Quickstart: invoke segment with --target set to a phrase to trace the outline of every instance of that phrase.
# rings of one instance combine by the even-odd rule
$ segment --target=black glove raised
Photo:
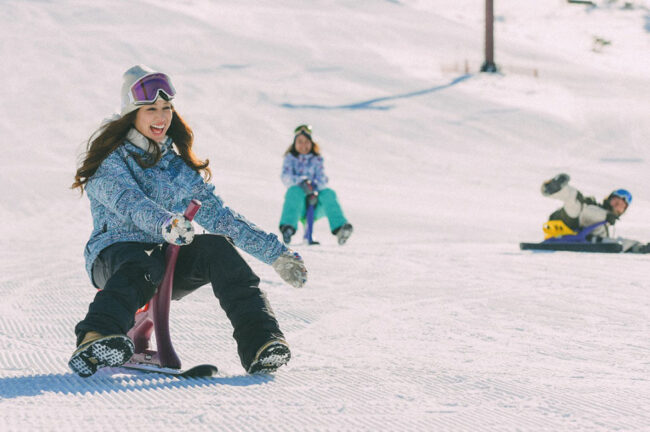
[[[570,179],[570,175],[563,173],[557,175],[553,178],[544,182],[542,185],[542,194],[546,196],[551,195],[561,190],[565,186],[569,183]]]
[[[607,212],[606,220],[610,225],[614,225],[616,221],[617,221],[619,217],[615,213],[611,212]]]

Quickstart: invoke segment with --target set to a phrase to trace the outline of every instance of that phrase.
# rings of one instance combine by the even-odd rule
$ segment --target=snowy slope
[[[0,111],[0,221],[0,430],[178,430],[631,430],[650,430],[650,354],[647,256],[597,256],[565,253],[539,254],[519,252],[518,241],[541,240],[541,223],[558,204],[539,195],[540,182],[560,172],[570,172],[574,185],[600,199],[619,186],[632,190],[635,201],[616,228],[618,235],[650,242],[649,144],[650,140],[650,3],[601,0],[595,9],[559,1],[505,0],[495,2],[496,60],[504,73],[489,76],[477,72],[483,57],[483,1],[399,0],[159,1],[7,0],[0,2],[0,75],[5,86]],[[74,347],[73,326],[83,317],[94,293],[83,268],[82,250],[92,227],[87,200],[69,189],[78,157],[98,123],[118,108],[122,72],[138,62],[169,72],[179,93],[174,104],[195,130],[197,155],[210,158],[217,190],[226,203],[268,231],[276,231],[284,190],[279,178],[281,156],[297,123],[312,123],[326,160],[326,170],[356,231],[347,245],[339,248],[324,221],[314,227],[321,247],[296,246],[309,266],[310,283],[299,291],[285,285],[269,267],[247,256],[261,280],[292,348],[293,360],[273,377],[247,376],[239,364],[229,324],[208,287],[172,306],[171,326],[174,343],[185,365],[209,362],[219,365],[221,374],[213,379],[181,380],[107,369],[86,380],[71,375],[66,363]]]

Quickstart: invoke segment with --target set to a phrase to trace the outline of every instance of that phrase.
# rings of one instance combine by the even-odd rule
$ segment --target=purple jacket
[[[290,153],[285,156],[283,163],[281,179],[285,186],[289,187],[297,185],[306,179],[310,179],[316,190],[322,190],[327,188],[328,178],[324,173],[323,160],[322,156],[315,155],[311,153],[305,155],[300,154],[296,157]]]

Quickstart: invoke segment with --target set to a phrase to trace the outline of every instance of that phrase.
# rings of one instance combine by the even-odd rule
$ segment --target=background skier
[[[300,125],[294,131],[294,139],[284,155],[281,178],[287,189],[285,196],[280,223],[280,229],[285,243],[290,243],[291,238],[296,231],[299,219],[305,215],[306,206],[310,203],[315,206],[315,219],[327,215],[331,232],[336,236],[339,244],[344,244],[352,233],[353,228],[344,215],[334,190],[328,187],[328,178],[324,172],[324,162],[318,144],[312,140],[312,128],[308,125]]]
[[[563,207],[555,211],[549,216],[549,220],[561,220],[572,230],[577,232],[586,227],[601,222],[607,222],[595,228],[587,238],[593,241],[620,241],[623,245],[623,252],[645,252],[647,247],[638,241],[620,238],[612,239],[609,228],[625,213],[632,201],[632,196],[630,192],[624,189],[617,189],[613,191],[600,203],[593,197],[585,196],[573,186],[569,185],[570,178],[568,174],[562,173],[544,182],[541,187],[541,191],[544,196],[560,200],[564,203]]]

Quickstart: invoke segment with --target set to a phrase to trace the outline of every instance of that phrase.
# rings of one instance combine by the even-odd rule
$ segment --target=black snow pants
[[[175,270],[172,298],[177,300],[210,282],[214,292],[234,329],[233,336],[237,343],[241,364],[247,369],[259,348],[270,339],[284,338],[267,298],[259,287],[260,280],[226,237],[217,235],[203,234],[196,235],[192,243],[180,248]],[[78,344],[87,331],[95,331],[101,334],[126,334],[134,324],[135,312],[150,300],[164,275],[166,245],[149,244],[132,242],[123,242],[109,246],[101,252],[93,265],[93,282],[100,289],[90,305],[86,317],[74,327]]]

